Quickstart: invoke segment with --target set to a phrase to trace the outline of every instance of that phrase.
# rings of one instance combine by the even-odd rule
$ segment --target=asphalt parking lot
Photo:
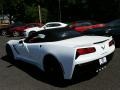
[[[0,36],[0,90],[59,90],[63,89],[64,90],[120,90],[120,48],[116,48],[114,56],[112,60],[103,71],[99,72],[99,74],[91,75],[90,74],[86,75],[80,75],[79,77],[77,76],[75,80],[69,82],[58,82],[49,78],[46,77],[43,72],[40,71],[40,70],[33,66],[23,62],[18,61],[16,62],[9,61],[9,58],[6,57],[5,46],[5,44],[8,40],[13,39],[20,39],[18,38],[8,37]]]

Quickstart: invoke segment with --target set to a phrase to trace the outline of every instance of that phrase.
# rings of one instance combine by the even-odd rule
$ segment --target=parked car
[[[114,38],[116,45],[116,47],[120,47],[120,20],[118,19],[119,20],[115,20],[108,23],[106,23],[106,26],[102,28],[93,29],[89,29],[89,30],[83,32],[83,34],[92,35],[97,35],[102,36],[106,35],[104,36],[108,35],[106,36],[112,36]]]
[[[26,37],[30,36],[31,34],[41,30],[49,29],[58,28],[66,27],[67,25],[67,24],[60,22],[49,22],[47,23],[41,27],[37,27],[29,28],[25,30],[24,35]]]
[[[16,22],[14,23],[9,25],[5,27],[0,29],[0,34],[3,36],[9,35],[10,31],[10,29],[16,27],[26,25],[24,23],[20,22]]]
[[[90,69],[91,67],[91,70],[96,71],[100,70],[103,66],[107,64],[112,57],[112,53],[114,53],[115,48],[113,39],[111,38],[113,37],[94,36],[85,36],[74,30],[72,30],[68,28],[56,28],[49,30],[45,30],[39,31],[24,39],[16,40],[11,40],[7,42],[6,47],[7,56],[13,60],[21,60],[35,65],[45,72],[49,75],[53,76],[53,78],[58,77],[58,75],[60,79],[62,77],[65,79],[71,79],[73,75],[74,71],[76,67],[80,67],[85,66]],[[85,67],[84,70],[86,70]]]
[[[38,23],[29,23],[22,26],[19,26],[12,28],[9,29],[10,35],[14,36],[15,37],[22,35],[24,35],[25,29],[35,27],[40,27],[40,24]]]
[[[25,29],[33,27],[38,27],[41,25],[38,23],[30,23],[26,24],[24,23],[19,22],[12,24],[7,27],[0,30],[1,31],[1,35],[5,36],[6,35],[10,35],[16,37],[22,35],[23,35]]]
[[[90,29],[96,28],[100,28],[105,27],[106,24],[100,23],[94,21],[86,20],[82,20],[80,21],[76,21],[71,23],[70,28],[71,28],[79,32],[83,32]]]

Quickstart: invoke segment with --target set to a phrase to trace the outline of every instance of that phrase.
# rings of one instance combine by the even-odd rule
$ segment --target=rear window
[[[48,24],[45,26],[49,27],[53,27],[60,26],[60,24],[56,23],[52,24]]]

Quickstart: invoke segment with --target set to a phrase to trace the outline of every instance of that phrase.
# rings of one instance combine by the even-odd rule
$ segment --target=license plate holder
[[[107,61],[106,57],[101,58],[99,60],[99,64],[102,65],[106,63],[107,63]]]

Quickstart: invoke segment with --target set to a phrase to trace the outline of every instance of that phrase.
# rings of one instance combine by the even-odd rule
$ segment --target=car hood
[[[93,45],[95,43],[103,42],[113,37],[109,37],[97,36],[80,36],[82,37],[78,37],[64,40],[55,42],[57,44],[61,45],[74,47],[77,46],[84,46]]]

